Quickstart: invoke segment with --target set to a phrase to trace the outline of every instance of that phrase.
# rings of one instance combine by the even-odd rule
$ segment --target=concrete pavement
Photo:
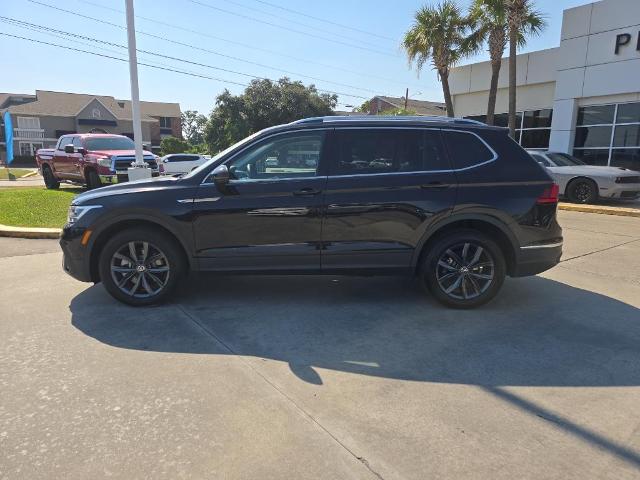
[[[498,299],[486,307],[472,312],[449,311],[422,295],[414,282],[401,278],[287,277],[193,277],[172,305],[135,310],[116,303],[99,287],[77,283],[62,273],[56,241],[0,239],[0,339],[0,478],[314,478],[421,479],[425,478],[532,479],[640,479],[640,219],[561,211],[566,243],[562,264],[541,276],[508,280]]]

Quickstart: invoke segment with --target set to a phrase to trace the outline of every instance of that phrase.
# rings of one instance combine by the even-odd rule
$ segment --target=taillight
[[[554,183],[550,187],[546,188],[543,192],[538,198],[536,202],[538,204],[551,204],[558,203],[559,197],[559,186]]]

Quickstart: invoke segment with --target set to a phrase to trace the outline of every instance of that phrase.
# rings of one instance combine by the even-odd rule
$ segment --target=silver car
[[[640,195],[640,172],[618,167],[588,165],[576,158],[565,153],[555,152],[528,151],[537,162],[546,168],[559,186],[559,193],[572,202],[585,204],[594,202],[599,198],[624,199],[637,199]]]

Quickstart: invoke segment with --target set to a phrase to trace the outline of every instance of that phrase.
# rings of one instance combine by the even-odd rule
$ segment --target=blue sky
[[[298,0],[210,0],[135,0],[136,14],[174,26],[170,27],[138,18],[136,28],[151,35],[137,34],[138,48],[210,66],[198,66],[140,53],[139,62],[161,63],[168,67],[225,80],[221,81],[186,76],[142,66],[139,71],[141,100],[179,101],[183,110],[195,109],[208,114],[216,97],[225,87],[237,94],[245,87],[225,82],[247,83],[251,78],[239,74],[208,68],[215,67],[255,76],[276,79],[284,75],[314,84],[319,88],[339,92],[340,109],[348,109],[345,105],[357,105],[376,94],[402,96],[408,86],[411,99],[442,100],[441,89],[434,73],[427,66],[418,79],[415,70],[410,70],[399,46],[401,37],[410,25],[414,11],[429,1],[401,0],[323,0],[319,2],[303,2]],[[130,98],[127,63],[0,36],[0,54],[2,58],[1,92],[31,93],[36,89],[112,95],[118,98]],[[52,9],[26,0],[1,1],[0,15],[119,44],[126,45],[126,31],[108,24],[125,25],[125,15],[114,10],[124,10],[124,0],[36,0],[100,20],[95,21]],[[563,9],[587,3],[586,0],[537,0],[537,8],[546,14],[548,27],[540,37],[531,39],[522,52],[558,46]],[[126,58],[126,51],[116,46],[98,46],[84,40],[70,40],[2,23],[0,31],[113,56]],[[346,28],[273,7],[269,3],[351,27]],[[484,53],[463,63],[487,59]],[[175,40],[192,46],[171,44],[163,39]],[[265,24],[246,17],[253,17],[287,29]],[[464,9],[472,0],[457,0]]]

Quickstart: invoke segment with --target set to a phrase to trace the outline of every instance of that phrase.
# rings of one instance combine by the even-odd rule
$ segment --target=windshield
[[[232,145],[214,156],[209,160],[203,164],[189,172],[188,174],[184,175],[184,178],[189,178],[197,174],[213,165],[217,162],[222,158],[235,149],[240,147],[250,141],[262,132],[262,131],[255,133]]]
[[[567,154],[561,153],[547,153],[547,156],[553,161],[555,165],[559,167],[563,167],[578,166],[585,165],[585,163],[578,159]]]
[[[97,138],[86,138],[87,150],[135,150],[134,141],[126,137],[99,137]]]

